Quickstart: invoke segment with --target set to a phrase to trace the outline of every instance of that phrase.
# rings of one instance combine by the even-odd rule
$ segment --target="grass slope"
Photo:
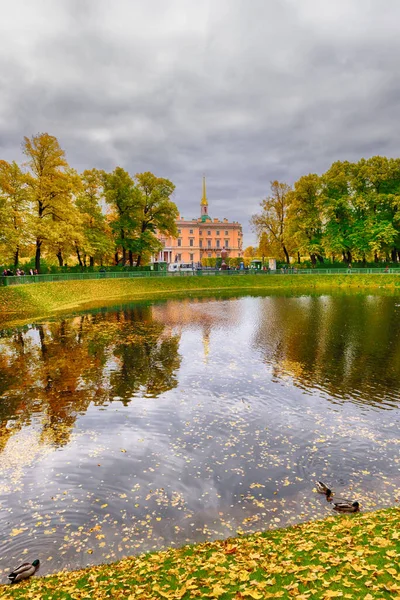
[[[206,276],[127,279],[74,281],[25,285],[11,287],[0,287],[0,314],[3,319],[14,320],[18,318],[46,316],[57,311],[76,309],[88,304],[99,305],[122,299],[127,301],[152,297],[165,297],[174,293],[196,293],[226,290],[257,290],[272,291],[276,289],[291,290],[314,290],[331,288],[400,289],[400,276],[387,274],[379,275],[370,274],[362,275],[302,275],[264,275]]]
[[[0,588],[0,595],[3,600],[11,598],[23,599],[36,598],[45,600],[96,599],[168,599],[187,600],[195,598],[215,598],[219,600],[242,599],[296,598],[300,600],[342,598],[351,600],[400,599],[400,509],[394,508],[371,513],[333,516],[323,521],[306,523],[290,528],[164,551],[126,559],[110,565],[102,565],[71,573],[65,572],[43,578],[37,577],[13,586]]]

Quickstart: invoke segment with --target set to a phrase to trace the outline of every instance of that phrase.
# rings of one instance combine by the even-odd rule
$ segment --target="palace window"
[[[228,235],[228,231],[226,229],[225,233],[226,237]]]
[[[190,260],[191,261],[195,260],[194,259],[194,254],[192,253],[189,254]]]
[[[220,231],[218,229],[216,232],[217,237],[218,236],[220,235]]]
[[[199,235],[202,235],[203,233],[203,232],[201,229],[199,232]]]
[[[178,247],[181,247],[182,243],[182,242],[181,238],[178,238]]]
[[[181,234],[181,229],[178,229],[178,234]]]
[[[225,239],[225,248],[228,248],[229,246],[229,240],[227,239]]]
[[[191,234],[193,234],[193,229],[190,229],[189,232]]]
[[[190,238],[189,243],[189,244],[192,248],[194,245],[194,239],[192,238]]]
[[[210,248],[211,248],[211,240],[207,240],[207,247]]]
[[[202,248],[202,242],[203,244],[202,240],[199,240],[199,247]]]
[[[216,247],[219,248],[220,248],[220,241],[218,238],[216,241]]]
[[[207,235],[211,236],[209,235],[211,235],[211,231],[209,230],[208,229]]]
[[[212,257],[212,253],[210,251],[208,254],[208,257],[212,258],[210,257]]]

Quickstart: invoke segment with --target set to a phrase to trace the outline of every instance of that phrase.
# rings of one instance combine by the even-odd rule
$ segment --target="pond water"
[[[108,561],[139,552],[281,526],[332,514],[332,506],[313,489],[315,479],[326,480],[339,495],[360,500],[363,511],[395,504],[400,496],[400,298],[387,296],[331,295],[286,297],[277,295],[265,297],[196,298],[132,305],[83,313],[67,318],[33,324],[0,332],[0,578],[21,560],[41,558],[41,574]]]

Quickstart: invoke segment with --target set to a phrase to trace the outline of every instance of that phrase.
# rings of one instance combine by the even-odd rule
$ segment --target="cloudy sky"
[[[175,200],[184,218],[198,217],[202,173],[207,175],[210,216],[238,220],[243,224],[246,245],[255,241],[248,222],[262,198],[267,195],[272,178],[292,183],[302,174],[325,171],[335,159],[356,159],[377,154],[399,157],[400,101],[400,2],[394,0],[15,0],[0,0],[0,158],[21,160],[21,138],[43,131],[57,136],[71,166],[79,170],[95,167],[111,170],[119,164],[132,174],[146,170],[171,179],[176,185]]]

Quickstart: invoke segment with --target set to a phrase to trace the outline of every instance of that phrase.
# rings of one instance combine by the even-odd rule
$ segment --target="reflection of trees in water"
[[[385,400],[392,402],[396,400],[400,384],[400,324],[396,318],[393,298],[365,296],[347,296],[337,297],[323,296],[319,297],[289,298],[271,297],[260,305],[259,323],[254,339],[255,346],[263,352],[265,361],[272,366],[275,378],[293,377],[295,383],[305,388],[320,388],[337,398],[351,397],[364,402],[379,402]]]
[[[67,444],[78,415],[85,413],[90,403],[102,404],[117,395],[126,403],[133,394],[138,393],[155,397],[177,385],[175,372],[180,366],[179,347],[179,337],[173,334],[161,323],[153,321],[151,307],[138,307],[133,309],[109,313],[84,315],[71,319],[31,326],[9,333],[4,332],[0,339],[0,451],[4,448],[10,436],[31,422],[33,416],[38,416],[41,424],[40,440],[42,444],[60,446]]]

